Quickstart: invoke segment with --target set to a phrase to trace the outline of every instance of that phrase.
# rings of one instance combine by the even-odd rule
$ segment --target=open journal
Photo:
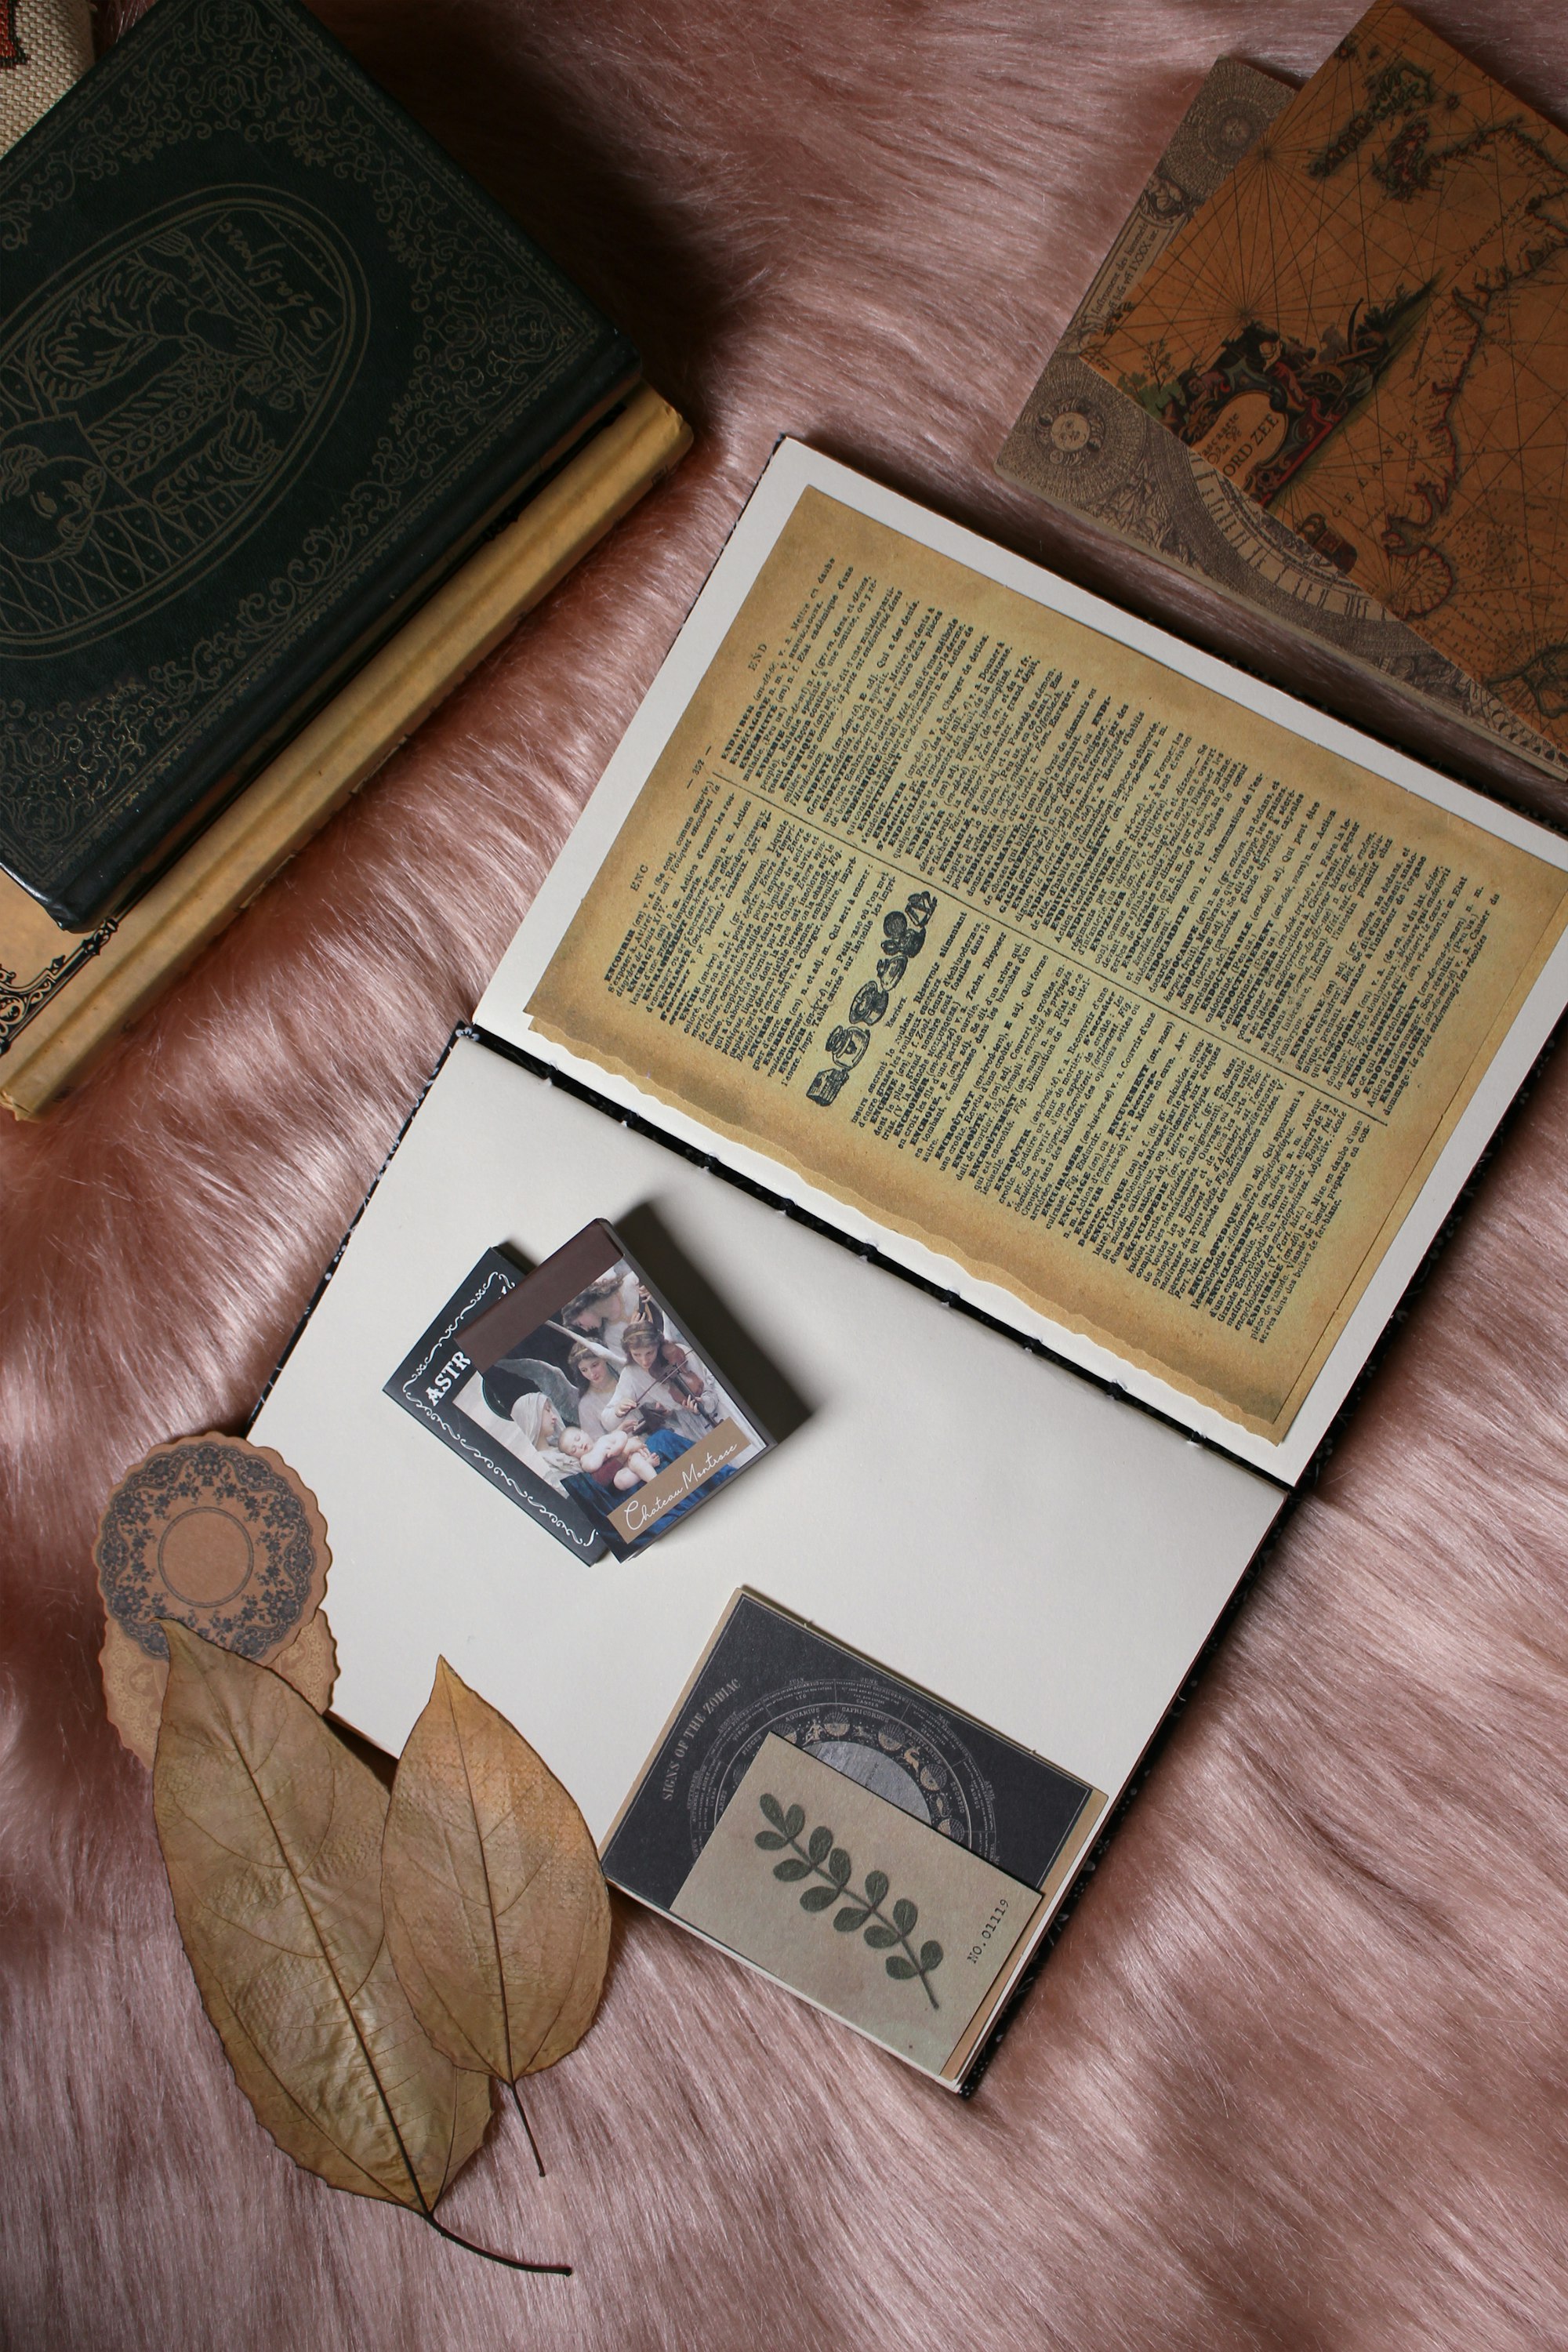
[[[777,452],[582,821],[380,1181],[252,1428],[312,1486],[331,1528],[339,1714],[372,1738],[400,1746],[442,1652],[524,1731],[579,1800],[616,1883],[952,2084],[962,2084],[1162,1718],[1568,1001],[1568,849],[1552,835],[788,441]],[[497,1303],[595,1218],[626,1239],[598,1283],[514,1313]],[[703,1499],[652,1548],[575,1556],[552,1520],[631,1513]],[[724,1418],[738,1395],[773,1448],[721,1492]]]

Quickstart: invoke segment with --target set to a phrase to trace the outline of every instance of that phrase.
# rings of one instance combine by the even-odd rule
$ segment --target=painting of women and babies
[[[571,1497],[600,1523],[723,1423],[745,1421],[715,1376],[632,1266],[623,1258],[584,1287],[489,1368],[474,1373],[454,1400],[460,1410],[556,1493]],[[721,1466],[646,1529],[649,1537],[661,1534],[734,1473]]]

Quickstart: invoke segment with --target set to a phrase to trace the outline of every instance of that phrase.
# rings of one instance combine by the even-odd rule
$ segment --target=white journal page
[[[439,1654],[510,1718],[566,1783],[602,1841],[737,1587],[745,1585],[1115,1799],[1282,1502],[1280,1489],[512,1064],[493,1049],[466,1039],[455,1047],[379,1183],[249,1433],[290,1463],[320,1499],[333,1555],[325,1603],[341,1659],[333,1712],[395,1753],[427,1697]],[[383,1392],[383,1385],[487,1249],[502,1243],[540,1262],[595,1215],[628,1234],[654,1228],[795,1403],[782,1444],[645,1554],[579,1560]],[[699,1307],[666,1272],[660,1286],[703,1341]],[[748,1366],[720,1364],[745,1392]]]

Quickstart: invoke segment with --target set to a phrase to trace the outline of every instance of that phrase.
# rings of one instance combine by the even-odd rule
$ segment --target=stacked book
[[[214,13],[193,0],[163,0],[0,160],[0,237],[7,255],[0,353],[0,1098],[19,1114],[41,1110],[682,451],[686,426],[641,380],[637,352],[492,201],[367,78],[296,0],[242,0]]]

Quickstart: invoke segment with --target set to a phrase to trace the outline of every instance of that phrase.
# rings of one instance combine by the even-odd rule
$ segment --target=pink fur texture
[[[604,2011],[582,2052],[531,2090],[546,2181],[504,2116],[452,2199],[452,2223],[489,2242],[575,2262],[570,2283],[487,2269],[397,2210],[332,2194],[283,2158],[252,2119],[201,2011],[172,1919],[142,1772],[120,1748],[100,1705],[91,1532],[110,1483],[153,1442],[243,1417],[454,1021],[467,1012],[636,704],[777,434],[789,429],[1080,578],[1378,721],[1384,706],[1147,565],[1063,530],[991,475],[991,459],[1057,331],[1209,61],[1226,48],[1300,77],[1350,24],[1344,0],[329,0],[333,29],[625,323],[700,436],[684,469],[567,583],[46,1123],[0,1127],[4,1486],[1,2336],[28,2352],[785,2352],[854,2345],[891,2352],[1540,2349],[1568,2336],[1568,1073],[1552,1067],[1527,1103],[1318,1486],[1299,1508],[972,2104],[963,2106],[673,1929],[621,1906]],[[1558,0],[1430,0],[1429,19],[1531,101],[1568,119],[1568,30]]]

